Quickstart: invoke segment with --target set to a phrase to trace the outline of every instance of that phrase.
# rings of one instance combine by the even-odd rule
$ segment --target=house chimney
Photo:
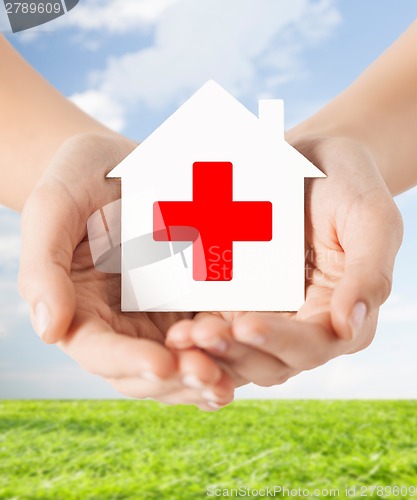
[[[259,102],[259,118],[265,129],[265,133],[269,133],[274,137],[284,137],[284,101],[280,99],[260,99]]]

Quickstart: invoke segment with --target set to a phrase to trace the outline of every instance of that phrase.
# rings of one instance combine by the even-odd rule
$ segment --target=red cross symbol
[[[233,165],[229,162],[194,162],[193,167],[193,201],[160,201],[154,203],[154,240],[159,241],[193,241],[193,279],[199,281],[231,281],[233,273],[233,241],[270,241],[272,237],[272,203],[265,201],[233,201]],[[197,237],[201,237],[201,246],[196,243]]]

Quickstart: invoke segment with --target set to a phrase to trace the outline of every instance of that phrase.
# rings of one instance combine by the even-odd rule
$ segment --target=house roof
[[[123,161],[110,172],[106,177],[114,178],[123,177],[131,167],[132,156],[140,156],[146,149],[153,148],[157,151],[164,147],[163,141],[171,141],[182,134],[187,134],[187,140],[194,143],[205,143],[204,152],[207,156],[207,148],[217,149],[211,144],[216,144],[216,140],[223,142],[228,141],[228,135],[232,140],[232,135],[238,133],[242,135],[242,130],[247,131],[247,138],[243,136],[241,140],[244,144],[246,139],[261,137],[263,145],[267,142],[273,149],[277,143],[286,148],[285,157],[290,159],[290,170],[303,177],[327,177],[300,153],[286,142],[284,138],[284,126],[283,101],[275,99],[263,99],[259,101],[259,118],[255,115],[212,79],[204,85],[194,94],[139,146]],[[233,140],[237,147],[243,147],[243,144],[239,145],[239,141]],[[202,159],[195,157],[195,162]]]

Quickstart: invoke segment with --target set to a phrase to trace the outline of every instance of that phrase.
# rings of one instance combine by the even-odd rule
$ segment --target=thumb
[[[331,317],[332,325],[337,335],[344,340],[352,340],[360,335],[367,317],[371,311],[378,308],[388,297],[391,291],[394,262],[402,240],[402,220],[398,210],[392,198],[386,196],[381,200],[369,202],[364,207],[364,201],[353,206],[347,215],[347,219],[342,235],[339,239],[345,253],[345,264],[342,278],[334,289],[331,302]]]
[[[35,189],[28,199],[23,210],[21,223],[22,245],[19,279],[19,287],[22,297],[31,305],[31,318],[34,329],[43,340],[48,343],[56,342],[64,337],[73,319],[75,308],[75,291],[70,275],[73,252],[82,233],[80,226],[80,219],[74,212],[74,202],[69,194],[56,181],[50,180]]]

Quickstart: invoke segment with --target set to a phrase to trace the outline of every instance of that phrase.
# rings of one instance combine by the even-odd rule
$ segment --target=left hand
[[[306,301],[297,313],[200,313],[192,320],[184,320],[172,326],[167,335],[167,345],[181,350],[197,346],[208,352],[231,373],[237,385],[253,382],[264,387],[279,384],[302,371],[312,369],[338,356],[362,350],[372,342],[375,334],[379,308],[389,295],[391,288],[393,264],[402,240],[402,219],[371,155],[362,144],[347,138],[309,138],[301,140],[292,139],[294,146],[328,175],[327,179],[308,180],[306,192]]]

